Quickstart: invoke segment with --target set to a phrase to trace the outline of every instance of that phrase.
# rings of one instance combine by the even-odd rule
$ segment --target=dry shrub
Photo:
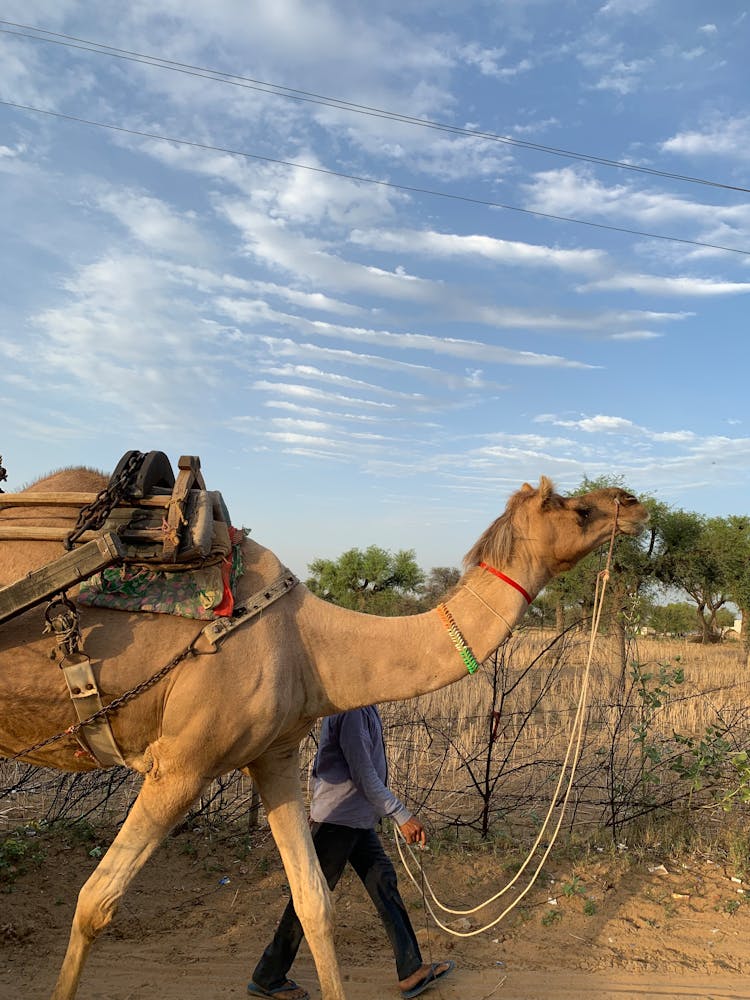
[[[574,630],[561,637],[532,628],[517,632],[473,678],[410,701],[382,705],[392,788],[434,829],[471,827],[485,834],[522,837],[536,829],[551,801],[567,748],[588,651],[588,635]],[[566,816],[566,829],[586,836],[605,828],[616,840],[659,811],[704,806],[723,794],[721,781],[739,781],[730,759],[750,746],[748,714],[750,687],[741,650],[731,646],[701,646],[680,640],[641,639],[629,645],[627,664],[622,663],[619,643],[603,635],[595,646],[582,748]],[[120,824],[140,786],[140,778],[122,769],[71,776],[19,763],[0,764],[0,831],[28,823],[81,820]],[[249,828],[263,819],[250,780],[237,771],[212,783],[187,819],[190,824],[209,822]],[[727,746],[700,788],[673,769],[680,755],[694,758],[674,736],[699,743],[709,732],[719,733]],[[301,781],[307,790],[315,745],[315,729],[301,747]],[[658,678],[673,677],[682,670],[684,682],[664,685]]]

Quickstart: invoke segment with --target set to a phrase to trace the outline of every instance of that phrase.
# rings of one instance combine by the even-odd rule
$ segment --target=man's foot
[[[246,990],[251,997],[256,997],[269,998],[269,1000],[309,1000],[309,995],[308,991],[288,978],[281,986],[271,989],[262,987],[253,981],[249,982]]]
[[[451,960],[438,963],[423,964],[414,974],[399,982],[402,997],[406,1000],[415,997],[455,968],[455,962]]]

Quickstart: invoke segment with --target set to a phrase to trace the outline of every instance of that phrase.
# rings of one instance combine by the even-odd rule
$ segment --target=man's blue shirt
[[[389,816],[400,826],[413,815],[386,786],[387,770],[381,720],[376,706],[367,706],[324,718],[322,723],[319,746],[313,767],[313,794],[310,812],[313,821],[331,823],[361,829],[373,828],[382,817]]]

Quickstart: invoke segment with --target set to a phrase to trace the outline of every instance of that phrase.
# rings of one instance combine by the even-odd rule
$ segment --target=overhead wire
[[[750,249],[739,248],[644,231],[539,211],[496,201],[358,175],[222,146],[169,136],[157,133],[89,119],[79,116],[0,99],[0,105],[80,124],[153,140],[275,164],[395,190],[452,200],[479,206],[511,211],[549,220],[573,224],[652,239],[750,256]]]
[[[279,84],[117,47],[72,35],[53,31],[0,18],[0,23],[19,30],[0,29],[0,33],[31,39],[161,68],[285,98],[429,129],[506,144],[514,147],[533,150],[547,154],[683,182],[697,184],[740,193],[750,193],[750,188],[705,178],[669,171],[573,150],[533,142],[478,129],[468,128],[382,109]]]

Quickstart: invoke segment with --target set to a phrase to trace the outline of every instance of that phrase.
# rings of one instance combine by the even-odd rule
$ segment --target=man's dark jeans
[[[418,943],[398,889],[396,873],[374,829],[359,829],[328,823],[313,823],[310,829],[323,874],[330,889],[334,889],[348,861],[363,883],[373,902],[383,923],[394,953],[399,981],[405,979],[418,970],[423,963]],[[282,986],[293,963],[304,935],[291,899],[285,910],[273,939],[264,952],[252,976],[253,982],[267,990],[276,989]]]

